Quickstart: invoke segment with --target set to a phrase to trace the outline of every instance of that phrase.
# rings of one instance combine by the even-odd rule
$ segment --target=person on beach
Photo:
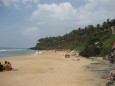
[[[110,72],[109,77],[107,79],[111,80],[115,80],[115,69],[111,71]]]
[[[3,70],[3,66],[0,61],[0,72],[4,71]]]
[[[9,70],[13,70],[12,66],[10,62],[8,62],[9,66]]]
[[[5,61],[5,64],[3,66],[3,70],[10,71],[18,71],[20,69],[17,69],[13,68],[10,62]]]
[[[5,64],[3,66],[4,70],[9,71],[11,71],[11,68],[10,63],[9,65],[7,61],[5,61]]]

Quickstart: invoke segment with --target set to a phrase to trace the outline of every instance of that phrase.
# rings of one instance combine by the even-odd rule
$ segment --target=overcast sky
[[[81,27],[81,28],[90,24],[95,25],[99,23],[102,24],[102,22],[107,20],[108,18],[111,19],[115,19],[115,0],[0,0],[0,47],[10,47],[27,48],[35,46],[37,42],[37,40],[43,37],[56,36],[63,35],[70,32],[74,29]]]

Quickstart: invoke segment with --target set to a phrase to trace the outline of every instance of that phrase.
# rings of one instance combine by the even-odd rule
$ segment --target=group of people
[[[13,70],[13,69],[10,62],[6,61],[5,62],[3,65],[0,61],[0,72],[1,72],[5,70],[5,71],[9,71]]]

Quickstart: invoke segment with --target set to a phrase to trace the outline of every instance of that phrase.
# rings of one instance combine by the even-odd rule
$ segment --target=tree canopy
[[[115,42],[115,36],[113,35],[112,35],[111,31],[111,27],[115,25],[115,19],[111,20],[107,19],[107,21],[104,21],[102,25],[98,24],[96,26],[90,25],[89,25],[84,28],[77,28],[69,33],[62,36],[52,37],[48,37],[39,39],[38,42],[35,47],[31,48],[32,49],[41,50],[45,50],[60,49],[74,49],[80,51],[84,49],[87,45],[92,44],[93,44],[98,41],[102,43],[103,44],[102,47],[101,54],[104,55],[108,53],[109,53],[110,50],[112,45],[111,45],[114,40]]]

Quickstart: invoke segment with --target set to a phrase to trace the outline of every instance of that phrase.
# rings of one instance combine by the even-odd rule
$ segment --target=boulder
[[[86,57],[90,57],[94,56],[99,55],[100,51],[100,49],[94,46],[90,45],[89,46],[88,45],[85,49],[78,54],[81,56]]]
[[[115,48],[112,49],[110,54],[106,56],[107,60],[109,60],[109,62],[113,64],[115,61]]]

